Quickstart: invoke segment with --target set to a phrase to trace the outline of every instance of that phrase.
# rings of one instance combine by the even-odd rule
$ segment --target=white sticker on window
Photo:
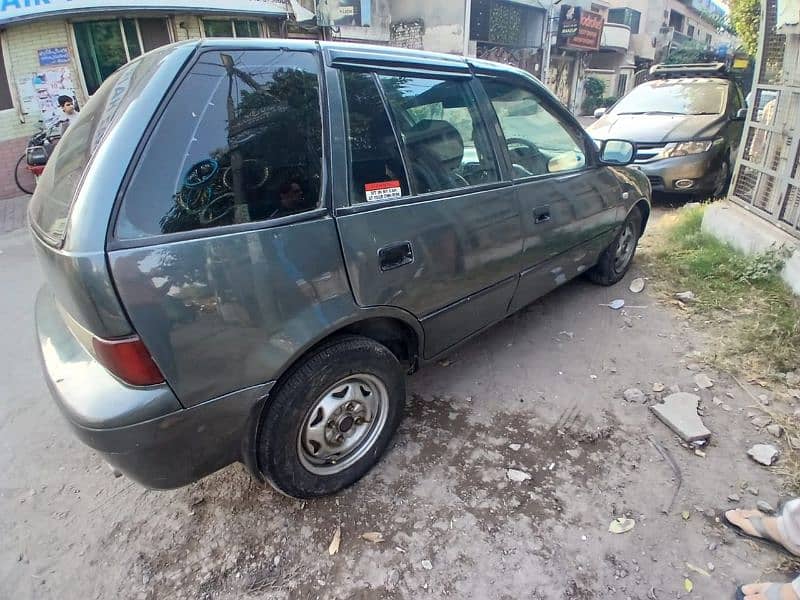
[[[386,200],[398,198],[402,196],[400,181],[396,180],[382,182],[365,184],[366,201],[370,202]]]

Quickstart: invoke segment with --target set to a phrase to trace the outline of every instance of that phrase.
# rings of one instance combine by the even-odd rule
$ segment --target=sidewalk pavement
[[[28,202],[32,196],[24,195],[16,198],[0,200],[0,233],[5,233],[25,227],[26,223]]]

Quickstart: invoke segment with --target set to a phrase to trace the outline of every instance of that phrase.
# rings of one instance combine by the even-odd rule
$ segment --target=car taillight
[[[95,337],[91,340],[96,359],[105,367],[124,382],[136,386],[145,386],[158,384],[164,382],[164,377],[155,363],[144,344],[137,335],[119,340],[108,340]]]

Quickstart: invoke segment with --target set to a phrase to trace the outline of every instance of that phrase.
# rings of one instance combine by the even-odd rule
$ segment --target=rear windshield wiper
[[[615,114],[622,115],[641,115],[645,114],[650,115],[660,114],[671,115],[684,115],[685,113],[670,111],[639,111],[635,112],[620,112]]]

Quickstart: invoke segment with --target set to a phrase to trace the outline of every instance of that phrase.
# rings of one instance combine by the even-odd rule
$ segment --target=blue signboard
[[[68,64],[71,59],[68,47],[57,47],[55,48],[43,48],[38,50],[39,62],[40,66],[48,66]]]

